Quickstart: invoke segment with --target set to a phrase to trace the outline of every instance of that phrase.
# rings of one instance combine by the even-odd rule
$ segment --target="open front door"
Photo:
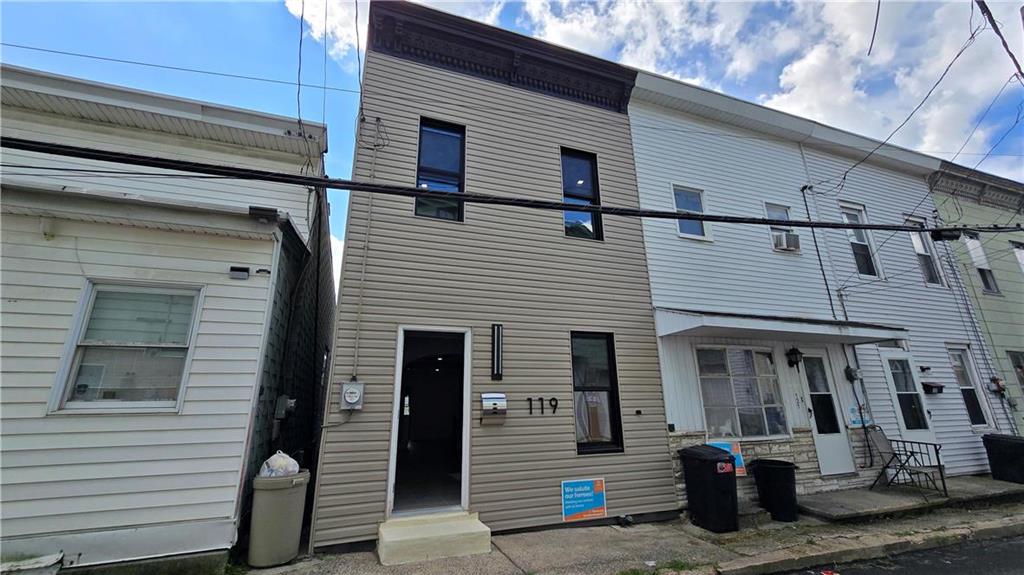
[[[833,371],[827,354],[824,350],[805,352],[803,359],[803,378],[806,385],[811,426],[821,474],[827,476],[855,472],[855,464],[841,408],[835,392]]]

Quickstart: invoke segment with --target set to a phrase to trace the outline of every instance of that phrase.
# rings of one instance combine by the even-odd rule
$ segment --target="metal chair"
[[[948,498],[944,469],[939,454],[942,445],[927,442],[891,439],[887,437],[881,427],[873,425],[868,427],[867,434],[871,446],[878,453],[883,464],[881,470],[869,489],[873,489],[885,477],[885,486],[898,485],[909,485],[922,489],[933,489]]]

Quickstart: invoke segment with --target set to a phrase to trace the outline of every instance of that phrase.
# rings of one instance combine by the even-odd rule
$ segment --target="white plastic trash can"
[[[306,493],[310,476],[309,471],[302,469],[295,475],[280,477],[255,477],[254,482],[253,507],[251,519],[248,564],[253,567],[267,567],[279,565],[289,562],[298,555],[301,535]]]

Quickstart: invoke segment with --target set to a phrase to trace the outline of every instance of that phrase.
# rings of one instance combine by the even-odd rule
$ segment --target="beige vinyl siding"
[[[3,136],[129,153],[298,174],[302,159],[296,156],[171,135],[113,126],[92,121],[60,117],[14,108],[4,107]],[[5,179],[7,183],[51,185],[55,182],[85,191],[97,191],[185,204],[190,202],[241,207],[258,206],[275,208],[288,213],[302,237],[306,238],[308,231],[307,209],[312,212],[314,202],[307,203],[307,191],[304,187],[264,182],[210,179],[128,178],[116,178],[25,168],[5,167]],[[42,167],[74,168],[165,173],[175,173],[170,171],[4,149],[4,163]]]
[[[4,213],[2,217],[2,334],[3,356],[0,406],[3,428],[0,505],[4,538],[184,521],[233,517],[265,316],[269,278],[254,273],[247,282],[228,279],[227,271],[230,264],[271,269],[275,241],[238,239],[65,220],[53,220],[54,237],[44,240],[38,217]],[[207,286],[181,413],[160,414],[47,415],[47,406],[87,277],[105,280],[138,280]]]
[[[413,199],[351,194],[331,392],[319,486],[314,543],[317,547],[374,538],[385,513],[397,332],[399,325],[468,327],[472,329],[472,402],[469,506],[493,531],[560,523],[560,480],[603,476],[607,480],[609,515],[673,510],[675,506],[650,295],[640,222],[632,218],[604,218],[604,242],[564,237],[561,212],[466,204],[464,222],[449,222],[413,216]],[[408,186],[415,182],[418,126],[421,116],[466,126],[466,191],[555,200],[561,200],[560,146],[597,153],[601,203],[614,206],[638,206],[627,116],[617,114],[370,52],[367,56],[363,100],[367,119],[381,118],[392,141],[374,157],[364,149],[356,157],[355,178]],[[614,333],[625,453],[581,456],[576,454],[570,348],[571,330]],[[359,378],[366,384],[364,409],[350,416],[337,413],[339,384],[352,376],[357,320],[359,331]],[[491,391],[507,393],[510,415],[503,426],[479,426],[479,393]],[[504,381],[490,381],[490,324],[504,324]],[[528,415],[526,397],[559,397],[557,414]],[[372,222],[366,234],[371,200]]]

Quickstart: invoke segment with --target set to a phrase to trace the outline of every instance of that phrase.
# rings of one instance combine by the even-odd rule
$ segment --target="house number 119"
[[[545,414],[545,399],[541,396],[536,398],[528,398],[529,414],[534,415],[534,401],[536,400],[539,406],[540,414]],[[551,407],[552,414],[556,413],[559,402],[557,398],[552,397],[547,400],[547,404]]]

